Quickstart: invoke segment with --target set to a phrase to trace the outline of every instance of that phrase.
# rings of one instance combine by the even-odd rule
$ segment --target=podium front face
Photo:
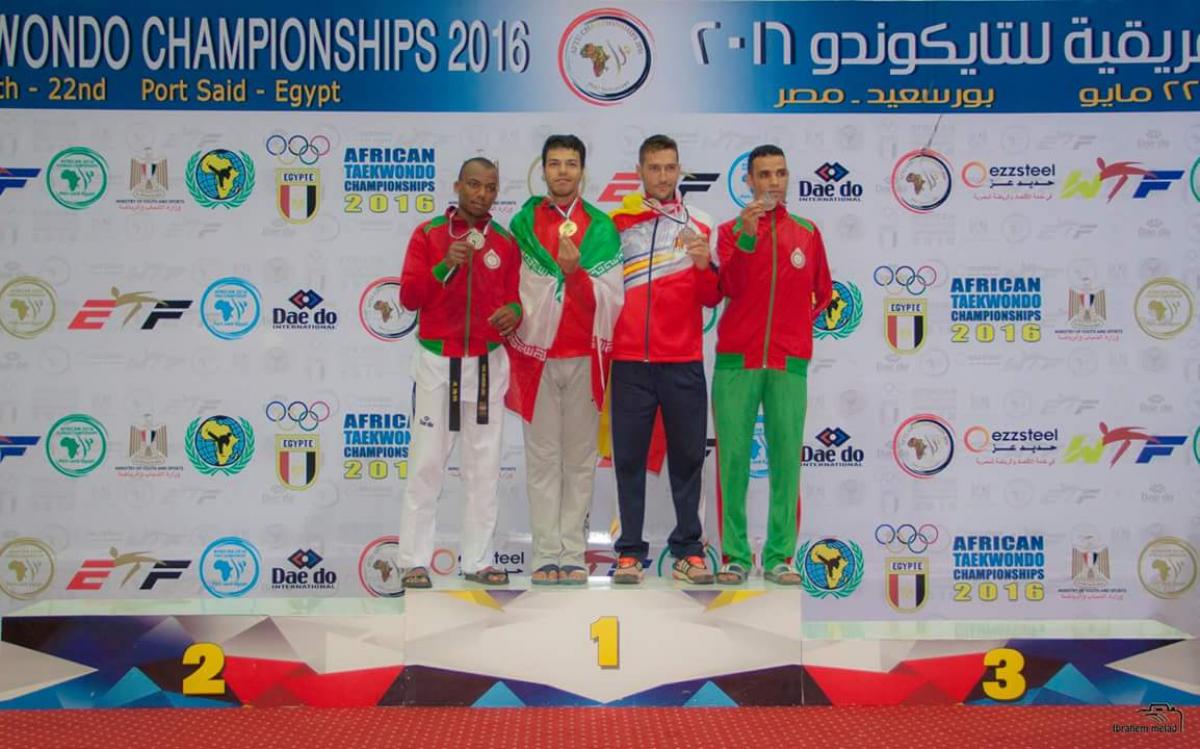
[[[505,590],[434,590],[407,595],[407,661],[405,673],[405,705],[681,705],[802,704],[801,591],[759,586],[738,590],[682,585],[654,577],[628,589],[610,584],[607,578],[593,578],[588,588]]]

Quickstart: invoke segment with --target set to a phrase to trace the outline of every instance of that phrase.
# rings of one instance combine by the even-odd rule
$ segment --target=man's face
[[[681,174],[677,151],[669,148],[653,150],[647,153],[637,167],[637,173],[642,182],[644,194],[661,202],[673,198]]]
[[[747,174],[746,180],[756,199],[760,199],[768,194],[774,196],[777,200],[783,202],[786,198],[789,179],[789,174],[785,157],[780,155],[758,157],[753,161]]]
[[[489,213],[498,195],[499,179],[498,169],[473,161],[465,166],[461,177],[454,185],[460,208],[473,217],[481,217]]]
[[[574,198],[578,193],[583,173],[580,155],[576,150],[568,148],[551,148],[547,153],[543,163],[543,175],[551,197],[563,199]]]

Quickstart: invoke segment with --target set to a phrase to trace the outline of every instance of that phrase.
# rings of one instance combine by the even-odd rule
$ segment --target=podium
[[[587,587],[535,586],[516,576],[508,588],[489,588],[454,580],[395,598],[247,599],[39,602],[0,620],[0,709],[133,707],[338,706],[700,706],[965,704],[969,705],[1200,704],[1200,645],[1186,633],[1153,621],[805,621],[805,593],[754,579],[744,587],[693,586],[653,577],[638,586],[613,586],[609,578],[593,577]]]

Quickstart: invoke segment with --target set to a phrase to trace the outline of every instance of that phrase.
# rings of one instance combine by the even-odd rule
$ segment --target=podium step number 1
[[[597,666],[603,669],[619,669],[619,621],[617,616],[602,616],[591,623],[589,630],[591,640],[597,643]]]

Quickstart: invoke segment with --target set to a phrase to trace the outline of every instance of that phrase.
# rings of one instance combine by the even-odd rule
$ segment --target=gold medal
[[[559,236],[562,238],[569,238],[574,236],[578,230],[578,225],[573,220],[567,219],[560,226],[558,230]]]
[[[466,242],[475,250],[479,250],[483,248],[485,244],[485,238],[483,234],[474,229],[471,229],[466,238]]]

